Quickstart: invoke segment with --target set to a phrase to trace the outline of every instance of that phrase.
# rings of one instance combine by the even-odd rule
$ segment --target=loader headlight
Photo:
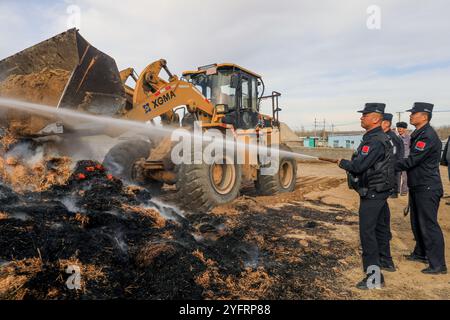
[[[218,114],[224,114],[228,112],[228,105],[226,104],[219,104],[215,106],[216,112]]]

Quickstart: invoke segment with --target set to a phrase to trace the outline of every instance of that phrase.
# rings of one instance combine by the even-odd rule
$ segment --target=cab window
[[[251,96],[252,104],[252,110],[255,112],[259,111],[257,109],[257,80],[256,78],[252,78]]]
[[[251,97],[250,82],[248,78],[244,76],[241,81],[241,94],[242,108],[245,109],[250,109],[251,107]]]

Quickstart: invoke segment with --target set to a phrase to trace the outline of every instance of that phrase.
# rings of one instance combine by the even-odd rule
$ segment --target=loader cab
[[[194,84],[199,91],[215,106],[217,111],[224,114],[222,121],[223,123],[232,124],[235,128],[246,129],[254,128],[258,125],[259,103],[258,96],[259,92],[258,88],[261,83],[260,76],[246,69],[234,64],[215,64],[198,68],[198,71],[188,71],[183,73],[183,76],[189,81]]]

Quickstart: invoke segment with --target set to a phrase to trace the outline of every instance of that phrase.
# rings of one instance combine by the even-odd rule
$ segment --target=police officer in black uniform
[[[391,130],[393,115],[389,113],[384,113],[383,121],[382,126],[383,131],[388,135],[392,142],[394,146],[394,154],[397,161],[403,160],[404,156],[404,144],[402,140],[395,132]],[[394,191],[390,198],[398,198],[399,188],[399,184],[401,172],[396,173],[396,183]]]
[[[436,132],[429,124],[432,117],[433,104],[417,102],[410,111],[410,123],[417,128],[411,136],[410,156],[396,163],[396,171],[407,171],[408,185],[410,192],[409,200],[411,224],[416,243],[414,251],[407,256],[407,260],[429,262],[429,267],[421,271],[426,274],[443,274],[447,273],[445,258],[444,237],[438,222],[438,212],[440,201],[443,195],[443,187],[439,170],[439,165],[442,148],[442,143]]]
[[[374,268],[382,269],[393,267],[390,249],[390,241],[391,237],[390,228],[385,217],[390,215],[387,199],[393,190],[395,182],[395,174],[394,170],[395,162],[392,143],[383,131],[381,127],[385,105],[381,103],[366,103],[364,110],[358,111],[363,114],[361,118],[361,125],[366,131],[362,141],[351,161],[343,159],[339,160],[339,166],[348,173],[350,187],[356,190],[360,196],[359,221],[363,266],[366,277],[356,285],[358,289],[369,289],[368,280],[373,277],[371,273]],[[380,284],[384,286],[384,278],[380,271]]]

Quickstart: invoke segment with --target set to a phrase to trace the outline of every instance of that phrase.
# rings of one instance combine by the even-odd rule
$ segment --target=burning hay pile
[[[48,189],[55,185],[64,185],[68,180],[74,167],[71,159],[67,157],[51,157],[53,156],[44,157],[44,151],[42,146],[31,141],[19,141],[14,135],[6,134],[0,140],[0,180],[9,185],[17,192],[36,191],[43,191]]]
[[[3,149],[0,165],[0,299],[103,299],[118,298],[141,299],[298,299],[347,297],[348,293],[342,291],[336,280],[336,270],[340,261],[350,253],[337,242],[312,242],[286,237],[292,228],[305,231],[305,239],[328,238],[327,228],[319,222],[309,221],[313,219],[336,223],[346,223],[330,215],[291,207],[281,210],[274,210],[250,197],[241,197],[224,210],[219,208],[208,215],[192,213],[186,217],[174,208],[153,199],[149,191],[141,187],[125,185],[98,162],[87,160],[75,163],[69,158],[44,158],[39,156],[39,147],[22,147],[33,152],[19,152],[21,143],[14,142],[16,147]]]
[[[37,192],[16,193],[4,184],[0,184],[0,299],[71,299],[138,298],[161,299],[199,299],[215,296],[212,290],[215,282],[220,282],[222,286],[238,286],[241,278],[238,265],[244,265],[239,259],[232,261],[225,259],[228,265],[221,265],[219,256],[203,244],[196,241],[187,220],[169,208],[162,208],[151,201],[151,196],[145,189],[124,186],[121,181],[112,176],[98,163],[91,161],[79,161],[65,185],[55,185],[45,191]],[[71,270],[80,270],[79,290],[70,286]],[[215,278],[207,280],[210,272],[215,272]],[[235,276],[229,275],[227,269],[232,267]],[[176,218],[167,220],[168,215]]]
[[[0,185],[0,207],[2,212],[0,222],[0,257],[2,264],[0,275],[0,297],[10,299],[32,298],[37,299],[92,298],[139,297],[144,275],[153,279],[149,287],[155,286],[155,291],[147,293],[150,298],[187,298],[186,293],[176,287],[164,289],[167,285],[159,280],[166,278],[189,289],[189,295],[194,291],[190,286],[196,286],[193,279],[173,278],[173,274],[190,274],[192,265],[202,266],[188,249],[195,244],[194,238],[182,230],[182,223],[164,219],[157,210],[149,208],[151,195],[142,188],[125,188],[121,181],[108,174],[100,164],[90,161],[80,161],[65,185],[56,185],[44,192],[19,194],[4,185]],[[66,273],[70,266],[80,269],[81,280],[79,290],[71,290],[66,283],[70,275]],[[142,258],[154,243],[166,243],[166,247],[152,253],[153,259]]]

